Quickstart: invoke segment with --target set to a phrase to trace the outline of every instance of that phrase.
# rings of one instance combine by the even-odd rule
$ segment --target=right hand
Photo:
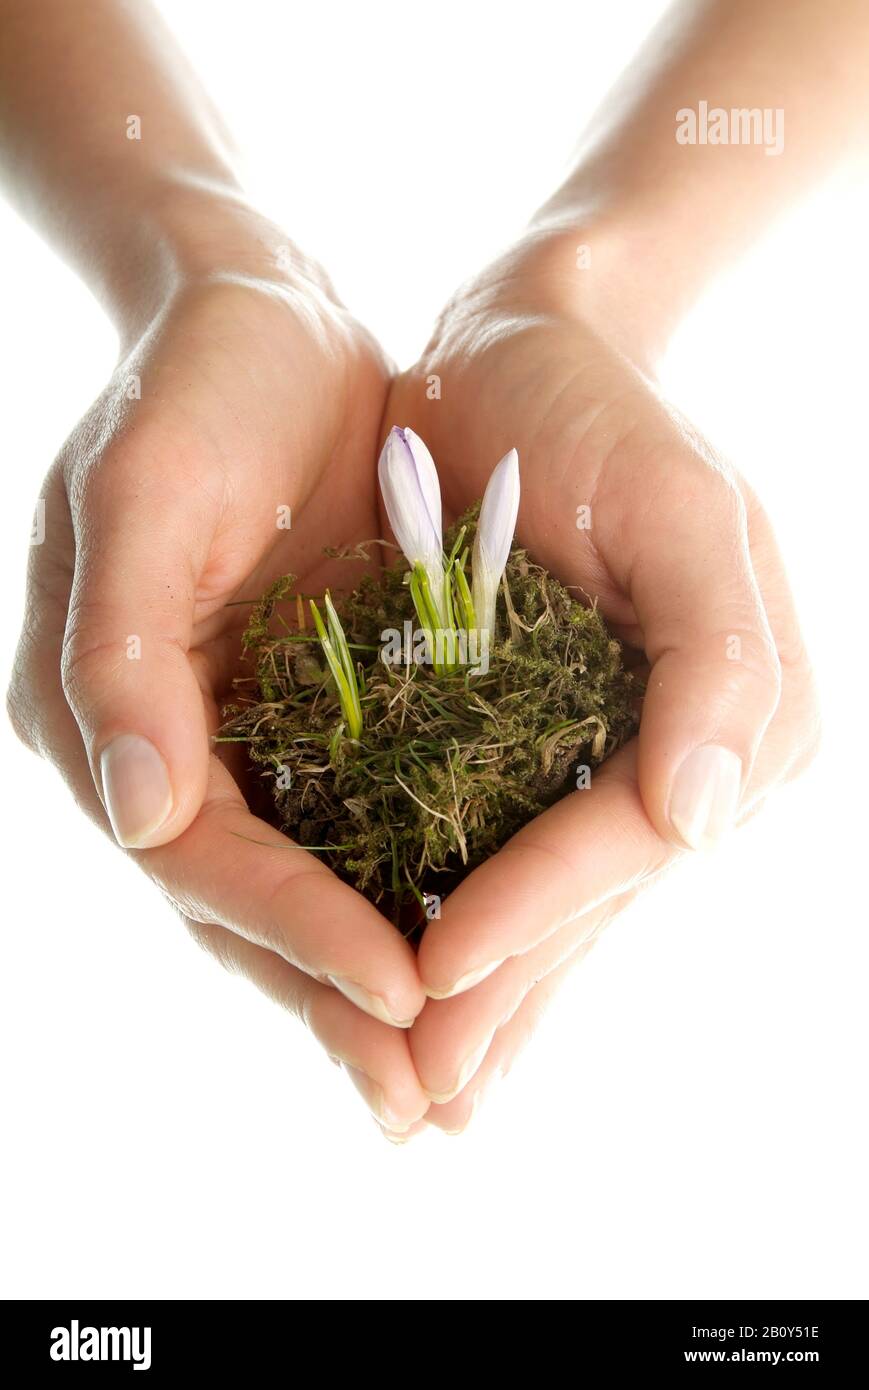
[[[446,514],[453,518],[482,493],[496,461],[512,446],[519,451],[522,495],[516,535],[533,557],[566,584],[595,599],[612,630],[650,664],[639,735],[594,773],[591,787],[571,793],[533,820],[448,895],[439,918],[428,924],[418,952],[421,978],[433,997],[411,1030],[410,1045],[422,1084],[434,1102],[426,1121],[453,1132],[465,1127],[488,1080],[508,1069],[556,987],[608,921],[687,849],[703,847],[755,811],[772,790],[808,765],[818,740],[818,716],[813,681],[786,578],[768,520],[749,487],[664,400],[651,372],[644,328],[653,316],[627,268],[600,238],[596,248],[601,301],[575,271],[576,232],[560,239],[532,235],[453,297],[419,363],[394,381],[387,419],[412,427],[425,439],[438,465]],[[433,378],[442,384],[442,398],[426,390]]]
[[[378,1120],[397,1132],[417,1122],[429,1106],[411,1062],[405,1031],[425,1003],[413,953],[391,924],[323,864],[253,815],[227,763],[208,748],[239,661],[248,607],[278,575],[292,570],[306,593],[354,581],[349,562],[325,562],[322,549],[378,536],[375,455],[389,369],[371,339],[348,315],[317,270],[295,254],[290,268],[195,275],[173,288],[53,463],[44,487],[45,540],[32,548],[26,611],[9,697],[11,718],[22,741],[57,765],[81,806],[125,847],[172,900],[196,938],[227,966],[242,972],[305,1021],[335,1061],[343,1062]],[[291,507],[291,530],[277,526],[280,507]]]

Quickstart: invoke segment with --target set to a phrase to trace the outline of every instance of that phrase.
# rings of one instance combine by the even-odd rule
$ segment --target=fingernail
[[[490,1093],[496,1082],[503,1080],[505,1073],[499,1065],[482,1086],[475,1092],[468,1117],[462,1125],[453,1129],[442,1129],[442,1133],[451,1136],[457,1136],[465,1132],[469,1125],[476,1115],[481,1103]]]
[[[459,978],[453,985],[441,990],[426,987],[426,994],[433,999],[443,999],[455,996],[471,988],[480,983],[490,975],[503,963],[503,959],[499,959],[484,966],[469,972]]]
[[[392,1131],[383,1126],[379,1126],[380,1132],[387,1141],[394,1145],[403,1145],[408,1143],[413,1136],[407,1133]]]
[[[479,1106],[482,1094],[482,1088],[474,1094],[470,1110],[465,1120],[460,1126],[453,1128],[442,1128],[442,1134],[452,1137],[458,1136],[464,1133],[474,1118]]]
[[[461,1068],[454,1086],[448,1090],[440,1093],[430,1091],[423,1088],[432,1101],[439,1104],[446,1104],[462,1091],[478,1070],[488,1051],[494,1034],[485,1039],[483,1043],[466,1059]]]
[[[382,1087],[377,1083],[364,1071],[346,1062],[342,1062],[342,1067],[357,1090],[365,1101],[375,1118],[384,1126],[399,1135],[407,1132],[410,1128],[410,1124],[405,1124],[388,1107]]]
[[[391,1143],[395,1145],[402,1145],[406,1144],[418,1136],[421,1131],[418,1126],[409,1126],[403,1130],[392,1130],[373,1117],[376,1126],[380,1134]]]
[[[412,1026],[414,1019],[398,1019],[391,1014],[381,998],[371,993],[357,982],[327,975],[327,980],[351,1002],[365,1012],[381,1021],[393,1026],[406,1029]]]
[[[136,734],[125,734],[115,738],[101,753],[100,764],[105,804],[117,840],[124,847],[139,848],[146,847],[154,834],[165,822],[172,809],[173,799],[168,770],[161,755],[149,740]]]
[[[676,773],[670,798],[669,819],[687,845],[693,849],[708,848],[733,824],[738,806],[742,776],[742,762],[736,754],[720,745],[705,745],[694,750],[683,762]]]

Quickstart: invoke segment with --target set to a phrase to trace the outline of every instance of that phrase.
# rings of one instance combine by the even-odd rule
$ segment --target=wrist
[[[694,299],[695,287],[681,279],[671,262],[664,232],[638,213],[617,216],[598,214],[545,216],[535,220],[511,252],[512,268],[510,273],[535,312],[553,314],[585,324],[643,369],[652,372]]]
[[[124,341],[134,341],[172,299],[188,287],[229,279],[303,290],[334,300],[334,293],[324,272],[289,240],[285,233],[249,203],[240,189],[232,185],[204,186],[200,183],[172,181],[151,189],[131,217],[129,208],[110,234],[111,256],[101,278],[104,299]]]

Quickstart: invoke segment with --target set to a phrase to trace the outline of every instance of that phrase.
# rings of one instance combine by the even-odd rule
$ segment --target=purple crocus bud
[[[421,563],[426,573],[433,599],[443,619],[445,614],[441,495],[436,468],[425,443],[412,430],[393,427],[388,436],[379,460],[378,473],[380,487],[389,521],[401,549],[411,566]]]
[[[496,597],[513,540],[519,504],[520,488],[518,453],[513,448],[499,463],[490,477],[481,506],[473,551],[472,570],[472,595],[478,631],[494,636]]]

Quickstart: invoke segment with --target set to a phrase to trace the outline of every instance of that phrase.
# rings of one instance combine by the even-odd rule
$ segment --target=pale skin
[[[42,0],[37,44],[32,4],[0,0],[0,131],[7,188],[42,230],[61,245],[113,314],[123,344],[116,374],[56,459],[46,483],[46,542],[33,548],[24,628],[9,700],[20,737],[57,764],[81,805],[158,881],[204,946],[301,1017],[354,1081],[387,1136],[399,1142],[430,1126],[462,1131],[490,1080],[507,1071],[554,991],[606,924],[655,876],[753,813],[773,788],[805,767],[818,741],[818,719],[810,671],[770,523],[745,483],[660,395],[653,372],[670,335],[710,279],[842,151],[865,140],[869,12],[856,0],[722,0],[676,5],[585,139],[574,173],[534,218],[526,235],[450,301],[420,362],[400,377],[335,297],[323,273],[245,201],[216,116],[151,12],[97,0],[84,38],[63,2]],[[447,514],[464,509],[508,447],[519,449],[523,493],[517,533],[538,561],[597,599],[610,624],[652,667],[639,736],[579,790],[532,823],[450,895],[415,955],[377,910],[247,809],[242,762],[217,757],[208,741],[238,665],[245,606],[276,575],[293,570],[308,593],[339,581],[321,551],[383,534],[374,470],[380,443],[393,422],[416,428],[438,461]],[[759,148],[679,146],[673,113],[703,100],[718,106],[782,107],[787,115],[784,151],[771,159]],[[122,123],[132,109],[152,133],[131,161]],[[40,93],[50,91],[68,119],[52,122]],[[142,637],[142,661],[126,660],[128,635]],[[292,530],[275,527],[278,506],[292,506]],[[443,382],[439,401],[425,394],[432,372]],[[128,398],[130,373],[142,378],[141,399]],[[574,517],[589,505],[591,527],[577,530]]]

